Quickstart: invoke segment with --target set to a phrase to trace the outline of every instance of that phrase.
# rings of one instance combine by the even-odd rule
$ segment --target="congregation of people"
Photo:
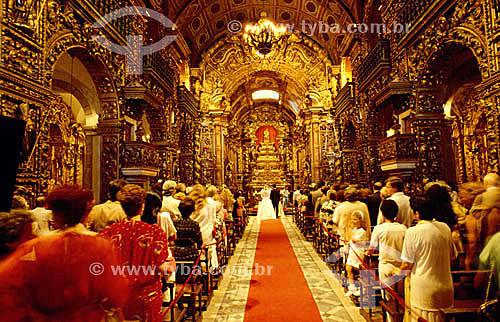
[[[94,197],[91,191],[76,185],[55,186],[45,196],[38,198],[32,210],[24,198],[14,195],[11,213],[2,213],[0,219],[0,316],[7,321],[101,321],[105,315],[122,314],[127,320],[162,321],[162,306],[173,299],[165,289],[166,282],[175,283],[176,262],[204,259],[209,270],[216,272],[219,267],[216,242],[227,237],[228,222],[238,225],[245,221],[245,198],[224,187],[195,185],[191,187],[172,181],[158,182],[147,192],[139,186],[118,178],[108,184],[109,200],[94,206]],[[478,295],[483,297],[489,269],[500,270],[500,177],[493,173],[485,176],[483,182],[470,182],[460,185],[457,192],[446,182],[431,182],[426,184],[421,194],[409,197],[404,191],[409,189],[402,179],[393,176],[384,183],[373,183],[373,191],[345,183],[328,185],[324,183],[290,192],[285,187],[280,193],[283,208],[292,208],[303,215],[308,224],[320,223],[326,234],[337,235],[340,247],[338,252],[345,262],[346,296],[355,297],[360,295],[359,273],[374,254],[378,256],[378,276],[385,300],[405,299],[407,321],[445,321],[443,309],[453,307],[456,293],[452,271],[477,271],[472,280]],[[162,274],[135,274],[129,270],[117,275],[112,267],[151,267]]]
[[[322,182],[312,187],[303,187],[293,192],[292,200],[304,220],[304,235],[310,234],[312,227],[321,226],[322,234],[335,236],[339,242],[338,257],[343,259],[343,269],[346,276],[345,295],[359,301],[360,293],[359,270],[370,270],[370,261],[376,254],[378,262],[378,280],[383,291],[382,296],[385,300],[404,301],[404,321],[445,321],[444,309],[453,308],[455,295],[463,291],[454,288],[453,272],[474,272],[472,276],[458,282],[474,285],[467,295],[477,298],[484,298],[486,290],[496,289],[500,282],[497,276],[496,285],[486,285],[493,272],[500,273],[500,177],[493,172],[484,177],[483,182],[468,182],[460,185],[457,191],[444,181],[427,183],[420,194],[409,196],[405,194],[405,190],[414,190],[397,177],[389,177],[384,184],[378,182],[373,184],[373,190],[349,184],[336,184],[328,185]],[[499,320],[498,310],[493,309],[491,315],[497,315],[494,319]],[[388,321],[393,321],[393,316],[387,314]]]
[[[162,308],[173,300],[171,293],[165,288],[166,283],[175,283],[176,273],[176,261],[195,261],[199,259],[206,264],[204,269],[215,275],[220,273],[216,245],[217,241],[225,238],[227,243],[227,223],[238,225],[245,221],[244,200],[225,187],[195,185],[191,187],[172,181],[158,182],[147,192],[138,185],[129,183],[121,178],[110,182],[108,187],[109,199],[102,204],[94,205],[94,197],[91,191],[76,185],[62,185],[51,188],[46,196],[36,199],[36,206],[32,211],[24,198],[19,195],[14,195],[11,212],[0,214],[0,313],[1,319],[7,321],[104,321],[120,320],[163,321]],[[143,268],[150,271],[136,271]]]

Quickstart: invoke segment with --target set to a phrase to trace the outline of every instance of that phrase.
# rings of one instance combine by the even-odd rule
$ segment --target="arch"
[[[457,5],[452,17],[448,19],[444,17],[439,18],[435,23],[428,28],[420,38],[422,40],[414,46],[410,51],[410,69],[413,75],[417,75],[420,84],[421,74],[430,63],[434,54],[440,51],[449,43],[458,43],[470,49],[476,58],[480,69],[482,78],[485,79],[489,77],[488,59],[487,55],[488,51],[487,41],[482,35],[481,30],[483,23],[481,15],[477,13],[482,11],[481,5],[477,3],[469,6],[467,2],[461,1]],[[467,16],[469,18],[467,25],[463,22]]]

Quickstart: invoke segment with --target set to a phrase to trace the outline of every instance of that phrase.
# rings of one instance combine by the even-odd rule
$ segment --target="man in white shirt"
[[[391,195],[387,200],[394,200],[398,207],[398,213],[395,221],[409,227],[412,225],[413,219],[411,212],[410,205],[410,197],[403,193],[403,189],[404,185],[402,180],[397,177],[390,177],[386,183],[386,187]],[[383,217],[380,211],[377,220],[377,224],[383,223]]]
[[[125,180],[121,179],[117,179],[110,182],[108,188],[110,199],[104,203],[94,206],[89,214],[87,221],[87,228],[95,232],[100,232],[106,227],[118,222],[128,219],[120,203],[117,199],[117,194],[121,189],[121,188],[129,183]]]
[[[169,212],[171,217],[174,221],[178,218],[180,218],[180,212],[178,208],[179,204],[180,204],[180,200],[174,198],[173,196],[176,192],[176,187],[177,185],[175,181],[169,180],[164,183],[162,188],[163,190],[163,198],[161,212]]]
[[[31,211],[35,219],[33,226],[33,232],[38,236],[42,236],[48,234],[52,230],[53,222],[53,216],[52,211],[45,208],[46,206],[45,197],[38,197],[36,200],[36,208]]]
[[[431,201],[418,199],[411,205],[419,221],[417,225],[408,229],[405,238],[401,258],[403,262],[399,270],[395,270],[397,275],[410,270],[411,288],[410,298],[412,310],[428,321],[445,321],[444,314],[441,310],[453,306],[454,292],[451,271],[451,262],[456,256],[450,228],[444,223],[433,221],[434,207]],[[417,320],[416,315],[413,321]]]
[[[298,206],[298,202],[300,198],[301,194],[301,190],[299,186],[296,191],[293,192],[292,199],[294,207],[296,207]]]
[[[401,266],[401,254],[407,227],[394,221],[398,212],[398,208],[396,202],[393,200],[384,200],[381,204],[380,208],[385,222],[374,227],[371,239],[369,252],[372,253],[377,249],[379,250],[379,280],[383,283],[382,288],[389,287],[396,290],[401,296],[403,293],[403,288],[399,282],[394,287],[392,284],[387,278],[391,276],[393,271]],[[392,317],[388,314],[388,321],[393,322]],[[390,299],[389,295],[385,293],[384,298],[386,299]]]

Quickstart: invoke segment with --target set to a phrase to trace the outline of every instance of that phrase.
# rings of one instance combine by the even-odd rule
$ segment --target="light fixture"
[[[243,36],[246,43],[250,46],[254,48],[261,57],[265,57],[271,53],[273,46],[281,41],[285,35],[287,31],[286,27],[284,25],[278,26],[272,21],[267,18],[267,14],[264,10],[261,13],[261,19],[255,24],[247,24],[245,27],[245,32]]]

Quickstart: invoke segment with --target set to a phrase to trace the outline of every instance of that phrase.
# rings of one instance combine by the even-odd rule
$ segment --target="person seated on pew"
[[[359,287],[356,287],[354,277],[354,268],[358,269],[364,259],[365,243],[369,240],[368,237],[362,212],[356,209],[351,215],[351,222],[352,230],[347,236],[349,241],[349,246],[348,255],[346,263],[346,267],[349,283],[348,292],[344,295],[349,296],[353,295],[358,296],[360,295],[360,291]]]
[[[389,287],[403,296],[403,288],[398,281],[392,281],[389,279],[395,269],[401,266],[401,254],[404,240],[407,229],[405,225],[395,222],[395,219],[398,213],[398,206],[394,200],[385,200],[381,203],[380,210],[384,220],[382,224],[375,226],[372,235],[368,254],[372,255],[376,249],[379,251],[379,261],[378,270],[382,288]],[[387,292],[384,292],[384,299],[389,301],[392,297]],[[391,322],[393,321],[392,317],[388,315],[387,320]]]
[[[177,220],[173,223],[177,230],[177,238],[175,241],[175,245],[173,248],[174,258],[178,261],[195,261],[199,255],[199,250],[203,244],[203,241],[199,223],[189,218],[195,209],[195,202],[189,197],[179,203],[179,210],[182,216],[182,219]]]

